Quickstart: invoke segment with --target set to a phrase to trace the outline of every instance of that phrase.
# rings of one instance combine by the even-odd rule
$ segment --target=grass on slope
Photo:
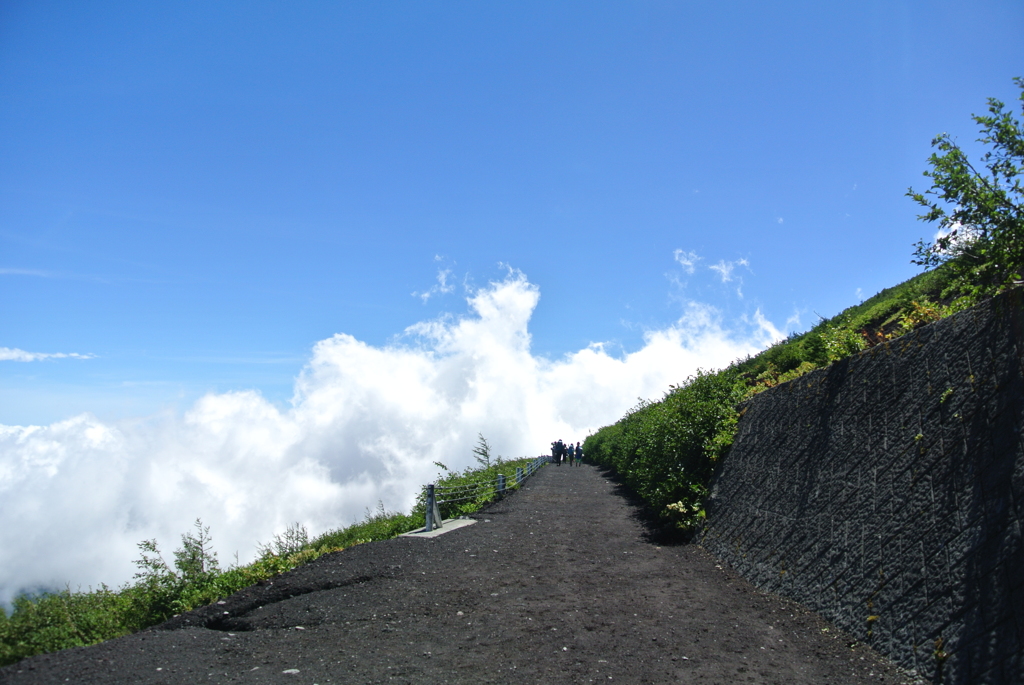
[[[951,296],[948,292],[951,282],[950,268],[941,268],[923,273],[900,284],[883,290],[862,303],[850,307],[830,319],[823,319],[807,332],[792,336],[753,357],[734,363],[731,367],[743,377],[753,393],[792,379],[815,368],[819,368],[867,348],[907,333],[916,328],[971,306],[975,302],[972,298]]]
[[[260,547],[259,559],[249,564],[221,569],[212,546],[209,528],[197,520],[193,531],[182,535],[182,546],[174,551],[172,564],[165,561],[154,539],[141,542],[135,581],[115,590],[105,586],[85,592],[71,589],[15,598],[10,614],[0,606],[0,666],[11,664],[32,655],[101,642],[163,622],[174,615],[209,604],[253,584],[331,553],[365,542],[390,539],[423,525],[425,508],[422,495],[410,514],[385,511],[382,504],[376,512],[367,511],[364,521],[309,539],[305,528],[297,524]],[[499,459],[487,468],[451,472],[437,481],[441,486],[493,482],[499,473],[504,474],[511,490],[515,488],[515,468],[524,467],[532,458],[506,461]],[[447,516],[470,513],[495,498],[491,488],[474,499],[460,504],[457,511],[446,512]]]
[[[696,528],[704,517],[704,500],[715,463],[731,446],[739,420],[737,404],[745,398],[908,332],[974,304],[972,298],[950,296],[951,270],[943,266],[883,291],[827,320],[823,319],[809,331],[791,337],[750,358],[738,361],[721,371],[700,371],[677,386],[672,386],[659,402],[641,401],[616,423],[602,428],[588,437],[583,446],[586,460],[613,468],[670,526],[686,532]]]

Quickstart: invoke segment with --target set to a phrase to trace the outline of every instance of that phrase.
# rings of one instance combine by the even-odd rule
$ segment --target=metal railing
[[[528,463],[525,467],[516,467],[515,483],[508,483],[505,474],[499,474],[496,479],[455,486],[441,486],[430,484],[424,486],[426,506],[425,527],[426,533],[443,526],[440,505],[471,501],[488,501],[502,498],[508,491],[516,489],[526,480],[551,460],[551,456],[541,456]]]

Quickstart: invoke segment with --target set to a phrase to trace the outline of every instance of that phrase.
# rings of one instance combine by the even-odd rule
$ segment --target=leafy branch
[[[922,240],[915,244],[913,263],[930,269],[949,262],[955,276],[950,291],[977,300],[1021,280],[1024,269],[1024,188],[1020,179],[1024,171],[1024,128],[997,98],[988,98],[988,115],[971,115],[983,134],[976,141],[991,148],[981,156],[982,171],[972,163],[953,137],[946,132],[933,139],[932,146],[938,150],[928,158],[931,169],[922,173],[933,183],[923,194],[908,188],[907,195],[927,210],[919,219],[939,223],[940,230],[933,241]],[[1017,77],[1013,81],[1022,91],[1019,99],[1024,104],[1024,79]]]

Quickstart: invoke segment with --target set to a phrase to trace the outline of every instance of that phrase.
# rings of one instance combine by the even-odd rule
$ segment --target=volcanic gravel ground
[[[514,494],[478,514],[479,523],[430,539],[404,538],[362,545],[337,553],[151,629],[98,645],[34,657],[0,670],[1,683],[491,683],[733,683],[837,684],[910,682],[895,666],[841,633],[813,613],[789,601],[761,593],[696,545],[660,545],[643,523],[642,512],[620,485],[596,468],[549,465]]]

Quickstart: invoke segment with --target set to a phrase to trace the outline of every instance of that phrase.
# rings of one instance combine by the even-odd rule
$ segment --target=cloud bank
[[[540,298],[539,289],[517,271],[470,294],[467,314],[416,323],[394,344],[376,348],[343,333],[317,343],[297,379],[290,407],[276,407],[255,391],[208,394],[183,415],[169,414],[109,424],[85,414],[47,426],[0,426],[0,602],[23,590],[120,584],[131,579],[139,540],[157,538],[167,557],[197,516],[210,526],[221,561],[252,559],[258,541],[266,542],[292,522],[301,522],[315,534],[352,523],[381,500],[390,509],[409,509],[420,486],[436,476],[435,460],[460,469],[472,463],[471,449],[480,431],[500,454],[511,457],[543,454],[552,439],[583,440],[589,431],[617,420],[640,397],[655,398],[699,368],[719,368],[783,336],[758,313],[743,333],[726,331],[712,308],[690,302],[676,323],[646,334],[642,349],[615,357],[598,343],[554,361],[531,354],[528,324]]]
[[[9,361],[28,362],[62,358],[87,359],[95,358],[94,354],[66,353],[43,353],[29,352],[16,348],[0,347],[0,361]]]

